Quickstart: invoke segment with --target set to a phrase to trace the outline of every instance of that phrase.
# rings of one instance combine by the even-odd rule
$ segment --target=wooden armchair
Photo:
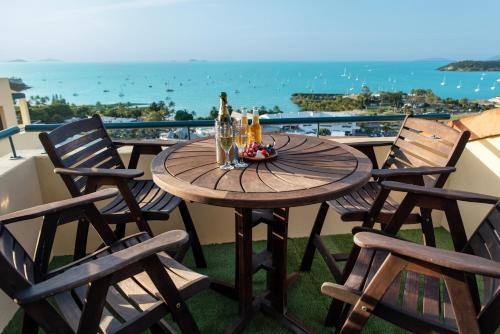
[[[496,197],[465,192],[424,187],[395,182],[383,182],[381,187],[401,191],[407,191],[422,207],[433,208],[441,205],[446,214],[455,247],[462,245],[461,252],[454,252],[408,242],[390,235],[384,231],[364,232],[355,233],[354,242],[361,250],[352,271],[343,285],[324,283],[321,289],[324,294],[334,298],[326,320],[326,325],[335,325],[340,333],[359,333],[371,314],[375,315],[413,332],[466,333],[493,333],[498,329],[500,322],[500,242],[500,198]],[[463,201],[494,204],[492,209],[467,241],[459,213],[455,212],[457,201]],[[396,214],[402,213],[401,217],[409,213],[401,207]],[[478,286],[483,288],[483,295],[481,299]]]
[[[107,132],[99,116],[95,115],[91,118],[77,121],[61,126],[49,133],[44,132],[39,135],[41,141],[47,153],[55,167],[55,172],[61,176],[69,191],[73,197],[79,196],[93,192],[102,186],[116,186],[121,194],[100,210],[108,224],[117,224],[115,232],[120,239],[125,235],[125,224],[132,222],[137,224],[140,230],[153,235],[147,220],[167,220],[171,212],[178,207],[186,230],[189,235],[189,241],[187,246],[179,250],[175,258],[181,261],[190,243],[197,267],[206,267],[206,263],[197,234],[186,204],[183,200],[164,191],[157,187],[152,180],[135,179],[143,175],[143,171],[135,169],[141,154],[156,154],[162,151],[162,146],[168,146],[174,143],[160,140],[122,140],[112,141]],[[84,221],[78,222],[77,237],[78,242],[75,246],[75,259],[85,256],[88,231],[88,223]],[[133,145],[133,149],[128,169],[126,169],[117,151],[117,146]]]
[[[190,271],[168,256],[164,251],[175,249],[185,243],[188,238],[187,233],[179,230],[166,232],[153,238],[143,232],[118,240],[99,214],[93,203],[116,196],[118,192],[113,189],[107,189],[67,200],[48,204],[0,216],[0,269],[2,273],[0,288],[24,310],[23,333],[36,333],[39,326],[47,333],[137,333],[150,329],[152,333],[171,332],[170,326],[163,318],[170,312],[182,331],[188,333],[200,332],[185,303],[186,299],[209,286],[208,277]],[[46,270],[57,227],[82,216],[93,224],[108,245],[96,252],[70,264],[52,271]],[[44,216],[33,260],[10,232],[6,225]]]
[[[365,153],[372,161],[375,168],[372,173],[373,179],[360,189],[344,196],[321,204],[304,253],[300,268],[301,271],[310,271],[316,248],[327,264],[332,274],[337,282],[343,282],[351,270],[357,254],[352,252],[348,254],[332,254],[321,240],[320,234],[328,211],[330,207],[339,213],[343,221],[361,221],[364,227],[373,227],[375,223],[381,223],[383,227],[389,222],[399,206],[398,202],[389,197],[387,193],[381,193],[380,183],[385,180],[396,180],[402,182],[438,188],[442,188],[450,173],[455,171],[455,165],[463,151],[470,135],[468,131],[460,132],[445,125],[437,122],[418,118],[407,117],[404,121],[395,142],[370,142],[354,143],[350,145]],[[420,224],[422,228],[425,244],[431,246],[435,246],[435,239],[430,209],[420,208],[420,212],[414,212],[406,217],[405,224]],[[390,151],[381,169],[378,169],[373,147],[391,145]],[[343,271],[338,267],[337,262],[347,260]]]

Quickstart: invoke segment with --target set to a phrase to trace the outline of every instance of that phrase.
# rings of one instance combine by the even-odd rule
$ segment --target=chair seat
[[[379,312],[384,315],[390,313],[394,314],[395,322],[401,321],[404,328],[405,316],[420,320],[424,323],[431,323],[449,330],[456,330],[457,327],[455,317],[448,293],[443,281],[437,278],[409,271],[403,271],[396,278],[382,299],[379,305]],[[363,249],[358,258],[356,265],[344,286],[360,293],[365,290],[377,271],[384,261],[389,252]]]
[[[457,327],[455,316],[448,293],[443,281],[437,278],[409,271],[403,271],[396,278],[381,300],[374,312],[384,317],[394,314],[393,320],[404,328],[406,322],[414,325],[414,320],[420,321],[424,333],[430,324],[443,330],[443,332],[456,331]],[[355,267],[343,286],[335,284],[338,296],[341,300],[346,291],[359,295],[366,289],[389,253],[382,251],[376,251],[369,249],[363,249],[359,256]],[[347,298],[344,302],[350,302]]]
[[[143,317],[144,331],[151,326],[150,319],[158,319],[157,315],[148,318],[147,313],[152,312],[162,315],[166,315],[168,310],[163,303],[156,288],[146,273],[144,272],[113,285],[108,291],[106,302],[101,319],[100,328],[103,333],[113,333],[125,329],[132,320]],[[182,298],[186,300],[209,286],[210,282],[207,276],[193,272],[164,253],[159,254],[161,262],[165,265],[165,269],[178,289]],[[60,312],[76,331],[81,314],[82,301],[85,297],[88,287],[83,286],[76,289],[59,294],[54,297]],[[99,251],[85,258],[83,262],[108,255],[125,247],[119,246]],[[146,233],[126,238],[123,244],[128,247],[146,240],[150,237]],[[163,322],[163,326],[169,325]]]
[[[151,180],[133,180],[128,183],[130,188],[146,219],[167,219],[171,211],[173,211],[181,202],[183,200],[175,196],[162,190]],[[129,215],[130,213],[129,209],[121,194],[100,210],[103,215],[110,216]]]
[[[340,214],[343,221],[363,221],[373,204],[381,188],[377,182],[369,182],[358,190],[333,200],[327,202],[327,204]],[[396,211],[399,205],[397,202],[390,197],[388,197],[378,217],[377,221],[381,223],[388,223],[393,215]],[[412,212],[405,223],[417,223],[419,215]]]

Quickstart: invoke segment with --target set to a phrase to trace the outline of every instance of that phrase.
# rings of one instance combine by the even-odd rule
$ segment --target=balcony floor
[[[330,300],[320,293],[320,287],[323,282],[333,280],[321,258],[316,254],[311,273],[301,274],[299,280],[289,291],[289,311],[304,322],[308,327],[316,333],[332,333],[332,329],[322,326]],[[202,333],[222,333],[227,326],[237,317],[237,303],[210,290],[208,290],[192,298],[188,304]],[[208,263],[208,269],[198,271],[213,277],[232,282],[234,274],[234,243],[203,246]],[[288,333],[272,320],[260,314],[250,324],[245,333]],[[297,270],[307,240],[303,238],[290,240],[288,249],[289,271]],[[368,333],[403,333],[406,332],[384,321],[373,316],[369,321],[363,332]],[[324,237],[328,246],[335,251],[348,252],[352,244],[352,235],[348,234]],[[452,249],[451,239],[448,232],[442,228],[436,228],[436,235],[437,243],[439,248]],[[13,334],[21,332],[21,311],[18,311],[6,328],[3,333]],[[421,237],[420,230],[408,230],[399,232],[402,237],[420,243]],[[262,271],[254,276],[254,290],[258,292],[264,289],[265,276]],[[70,257],[57,257],[52,261],[51,266],[56,267],[64,264],[70,261]],[[190,267],[194,268],[194,261],[189,253],[184,263]],[[254,249],[257,250],[264,247],[264,241],[254,242]]]

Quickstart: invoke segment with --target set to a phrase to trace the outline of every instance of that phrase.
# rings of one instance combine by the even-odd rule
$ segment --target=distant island
[[[500,60],[482,61],[472,61],[466,60],[468,61],[461,61],[455,62],[439,67],[438,70],[443,71],[450,71],[469,72],[482,71],[480,72],[487,71],[500,71]]]
[[[13,60],[8,60],[8,62],[12,62],[23,63],[27,62],[27,60],[23,59],[11,59]]]
[[[38,61],[42,62],[62,62],[62,60],[54,58],[45,58]]]

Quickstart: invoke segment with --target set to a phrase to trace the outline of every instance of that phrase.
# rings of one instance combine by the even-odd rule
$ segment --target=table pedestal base
[[[258,215],[252,215],[252,209],[235,209],[236,241],[236,263],[235,284],[234,288],[230,285],[221,281],[213,280],[211,285],[212,289],[238,301],[240,318],[226,329],[225,333],[239,333],[243,331],[251,320],[259,311],[275,319],[286,328],[295,333],[307,333],[305,326],[296,319],[290,316],[287,311],[287,291],[289,286],[297,281],[298,273],[287,275],[287,244],[288,208],[267,210],[266,218],[262,218],[262,209]],[[260,223],[266,223],[268,228],[266,249],[260,253],[254,254],[252,248],[252,228]],[[262,269],[267,271],[267,292],[254,298],[252,287],[252,274]]]

